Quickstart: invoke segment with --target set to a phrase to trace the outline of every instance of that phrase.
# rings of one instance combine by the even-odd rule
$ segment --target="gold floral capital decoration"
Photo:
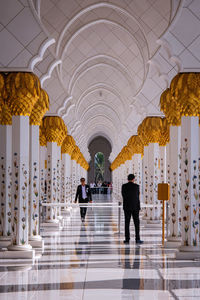
[[[67,153],[71,156],[76,144],[75,141],[72,136],[68,135],[67,135],[64,140],[62,144],[61,151],[63,153]]]
[[[141,139],[145,146],[146,146],[150,143],[158,143],[161,145],[163,145],[169,142],[169,127],[167,123],[166,118],[156,117],[146,117],[143,121],[138,128],[138,135]],[[163,136],[164,134],[164,138]]]
[[[41,91],[40,96],[38,100],[35,104],[32,110],[30,117],[30,125],[40,125],[43,117],[47,110],[49,110],[49,98],[47,93],[42,88]]]
[[[35,104],[39,98],[40,96],[40,82],[37,76],[32,73],[24,72],[13,72],[8,74],[6,77],[6,84],[7,102],[10,108],[11,114],[17,116],[30,116],[30,115]]]
[[[127,145],[130,150],[132,154],[132,155],[137,154],[142,154],[143,156],[144,150],[144,146],[139,136],[138,135],[134,135],[128,140]]]
[[[47,141],[46,140],[44,128],[42,123],[39,128],[39,138],[40,146],[47,146]]]
[[[46,139],[47,142],[56,142],[58,146],[61,146],[67,134],[67,129],[65,124],[62,118],[57,116],[47,116],[43,118],[42,123],[42,127],[44,128],[44,132]]]
[[[160,130],[160,134],[159,145],[162,146],[166,146],[167,142],[168,144],[170,140],[170,127],[168,122],[166,118],[162,118],[162,126]]]
[[[6,99],[5,83],[5,77],[3,73],[0,73],[0,121],[1,123],[2,115],[2,109],[4,105],[4,103]]]
[[[180,73],[175,76],[171,82],[170,87],[171,98],[174,100],[179,109],[181,116],[200,116],[200,73]]]
[[[131,152],[127,146],[124,146],[121,151],[121,154],[124,162],[128,160],[131,160],[132,159],[132,155]]]
[[[80,150],[78,146],[76,144],[75,146],[71,156],[71,159],[76,161],[76,163],[78,159],[80,154]]]
[[[5,103],[2,108],[1,113],[0,124],[3,125],[12,125],[12,116],[9,108],[7,104],[8,103]]]
[[[160,101],[160,107],[161,111],[163,111],[169,124],[173,126],[180,126],[181,124],[181,115],[180,108],[179,104],[175,101],[174,97],[172,97],[170,89],[168,88],[161,94]]]

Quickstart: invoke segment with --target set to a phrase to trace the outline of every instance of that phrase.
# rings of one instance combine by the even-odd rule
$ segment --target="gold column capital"
[[[163,118],[159,117],[146,117],[143,121],[138,128],[138,134],[145,146],[146,146],[150,143],[160,143],[161,133],[161,132],[163,125]]]
[[[72,136],[68,135],[67,135],[64,140],[62,144],[61,151],[63,153],[67,153],[71,156],[76,144],[75,141]]]
[[[142,154],[143,156],[144,150],[144,146],[142,142],[142,141],[138,135],[134,135],[128,140],[127,145],[130,150],[132,154],[132,155],[137,154]]]
[[[47,146],[47,143],[45,135],[44,127],[41,125],[40,124],[39,131],[39,138],[40,146]]]
[[[6,77],[6,82],[5,80],[7,97],[7,102],[10,108],[11,112],[12,115],[19,116],[30,116],[30,115],[35,104],[39,98],[40,96],[40,82],[38,78],[35,74],[27,72],[10,72]]]
[[[58,146],[61,146],[67,134],[67,128],[62,118],[58,116],[47,116],[43,118],[42,122],[42,126],[43,126],[46,139],[47,142],[56,142]]]
[[[163,111],[166,117],[169,124],[173,126],[180,126],[181,124],[181,117],[180,106],[178,102],[176,101],[175,101],[174,97],[172,97],[171,91],[168,87],[161,95],[160,100],[160,107],[161,111]]]
[[[43,117],[47,110],[49,110],[49,99],[48,95],[45,90],[41,89],[40,97],[39,98],[35,104],[32,110],[30,117],[30,125],[40,125]]]
[[[1,113],[0,122],[1,125],[12,125],[12,116],[9,108],[6,102],[1,109]]]
[[[170,89],[171,95],[176,104],[179,108],[181,116],[200,116],[200,73],[197,73],[192,72],[188,73],[178,73],[172,80],[170,85]]]

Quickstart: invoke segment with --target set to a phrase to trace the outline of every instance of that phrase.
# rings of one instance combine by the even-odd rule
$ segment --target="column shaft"
[[[149,209],[150,222],[158,222],[160,218],[160,208],[157,207],[157,205],[161,205],[157,198],[157,187],[159,180],[160,175],[159,172],[158,166],[159,156],[159,147],[158,143],[150,143],[148,147],[148,175],[149,195],[149,204],[153,204],[153,207]]]
[[[181,164],[181,199],[182,229],[182,245],[188,247],[195,247],[199,246],[199,185],[198,181],[199,153],[199,117],[182,117],[181,124]]]
[[[180,151],[181,147],[181,127],[179,126],[171,126],[170,129],[170,219],[169,224],[170,234],[167,240],[170,241],[178,242],[180,241],[181,233],[181,221],[180,223],[181,215],[181,188],[180,184],[181,172]]]
[[[29,166],[30,170],[29,175],[29,209],[30,213],[29,224],[29,236],[30,244],[34,247],[42,247],[43,245],[42,239],[39,232],[39,177],[39,126],[34,125],[30,125],[30,158],[29,162],[30,162]]]
[[[9,249],[17,248],[22,249],[31,249],[31,247],[28,243],[28,231],[29,221],[28,223],[29,215],[29,211],[28,207],[29,203],[28,196],[29,198],[29,117],[25,116],[13,116],[12,119],[12,184],[12,200],[13,198],[12,207],[12,223],[13,231],[12,246],[14,247],[9,247]]]
[[[56,142],[47,142],[47,203],[57,203],[57,146]],[[57,217],[57,209],[54,207],[48,207],[47,210],[47,222],[57,223],[58,222]]]
[[[12,125],[0,125],[0,135],[1,139],[0,148],[0,187],[1,191],[0,198],[0,246],[7,246],[10,242],[12,232],[11,221],[11,215],[12,191],[11,193],[12,185]]]
[[[149,204],[149,186],[148,169],[148,146],[144,146],[144,150],[143,165],[143,200],[145,204]],[[149,212],[151,211],[147,208],[145,208],[144,211],[144,219],[150,219]]]

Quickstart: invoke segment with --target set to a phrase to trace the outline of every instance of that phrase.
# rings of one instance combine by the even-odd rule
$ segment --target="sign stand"
[[[170,185],[167,183],[159,183],[158,186],[158,200],[161,200],[163,205],[162,206],[162,245],[164,245],[165,235],[165,201],[169,200],[170,196]],[[166,217],[168,218],[168,216]],[[168,223],[168,219],[167,220]],[[167,229],[168,231],[168,228]]]

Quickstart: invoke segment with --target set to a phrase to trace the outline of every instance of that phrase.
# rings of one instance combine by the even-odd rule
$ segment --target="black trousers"
[[[87,207],[80,207],[80,214],[81,218],[84,218],[85,219],[86,214],[87,210]],[[87,204],[88,203],[88,199],[84,199],[86,200],[83,202],[79,202],[82,204]]]
[[[80,207],[80,212],[81,218],[84,218],[84,220],[86,215],[87,209],[87,207]]]
[[[130,240],[130,225],[131,215],[132,217],[134,222],[135,228],[135,241],[140,240],[140,226],[139,215],[139,211],[137,210],[131,210],[133,211],[128,210],[124,210],[125,222],[125,238],[126,240]]]

